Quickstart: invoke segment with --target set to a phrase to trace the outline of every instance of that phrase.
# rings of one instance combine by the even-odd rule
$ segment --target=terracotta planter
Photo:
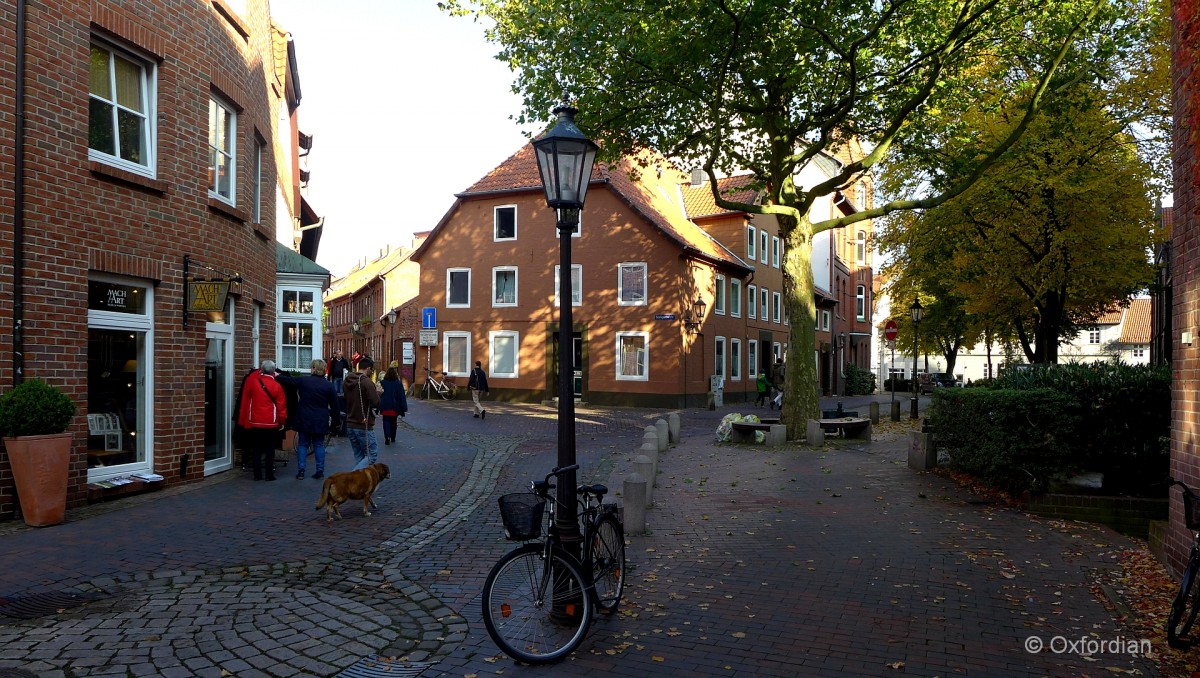
[[[4,438],[4,445],[11,466],[24,520],[28,525],[36,527],[56,525],[62,523],[65,517],[70,454],[73,441],[72,433]]]

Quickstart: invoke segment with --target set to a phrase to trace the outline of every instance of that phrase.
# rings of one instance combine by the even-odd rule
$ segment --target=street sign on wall
[[[421,329],[419,332],[419,346],[424,347],[432,347],[438,345],[438,331],[435,329]]]
[[[421,312],[422,322],[422,329],[436,329],[436,307],[423,307]]]

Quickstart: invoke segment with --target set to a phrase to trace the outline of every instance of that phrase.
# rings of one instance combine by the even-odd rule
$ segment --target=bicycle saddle
[[[588,486],[580,486],[578,489],[579,492],[585,492],[593,494],[601,498],[609,491],[606,485],[599,484]]]

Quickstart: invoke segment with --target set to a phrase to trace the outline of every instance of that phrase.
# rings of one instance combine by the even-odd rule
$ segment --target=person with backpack
[[[249,374],[244,381],[239,406],[238,425],[243,430],[245,448],[251,457],[254,479],[271,481],[275,481],[275,451],[287,421],[287,400],[285,391],[276,378],[276,363],[271,360],[264,360],[258,370]]]

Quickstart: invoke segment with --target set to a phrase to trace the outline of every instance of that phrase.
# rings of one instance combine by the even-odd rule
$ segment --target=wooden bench
[[[843,417],[841,418],[825,418],[815,421],[822,432],[832,431],[844,437],[860,439],[871,440],[871,419],[858,417]],[[812,423],[810,419],[810,428]]]
[[[765,435],[764,443],[769,446],[780,445],[786,443],[786,428],[783,424],[775,423],[731,422],[731,440],[738,443],[751,442],[756,442],[755,432],[762,431]]]

